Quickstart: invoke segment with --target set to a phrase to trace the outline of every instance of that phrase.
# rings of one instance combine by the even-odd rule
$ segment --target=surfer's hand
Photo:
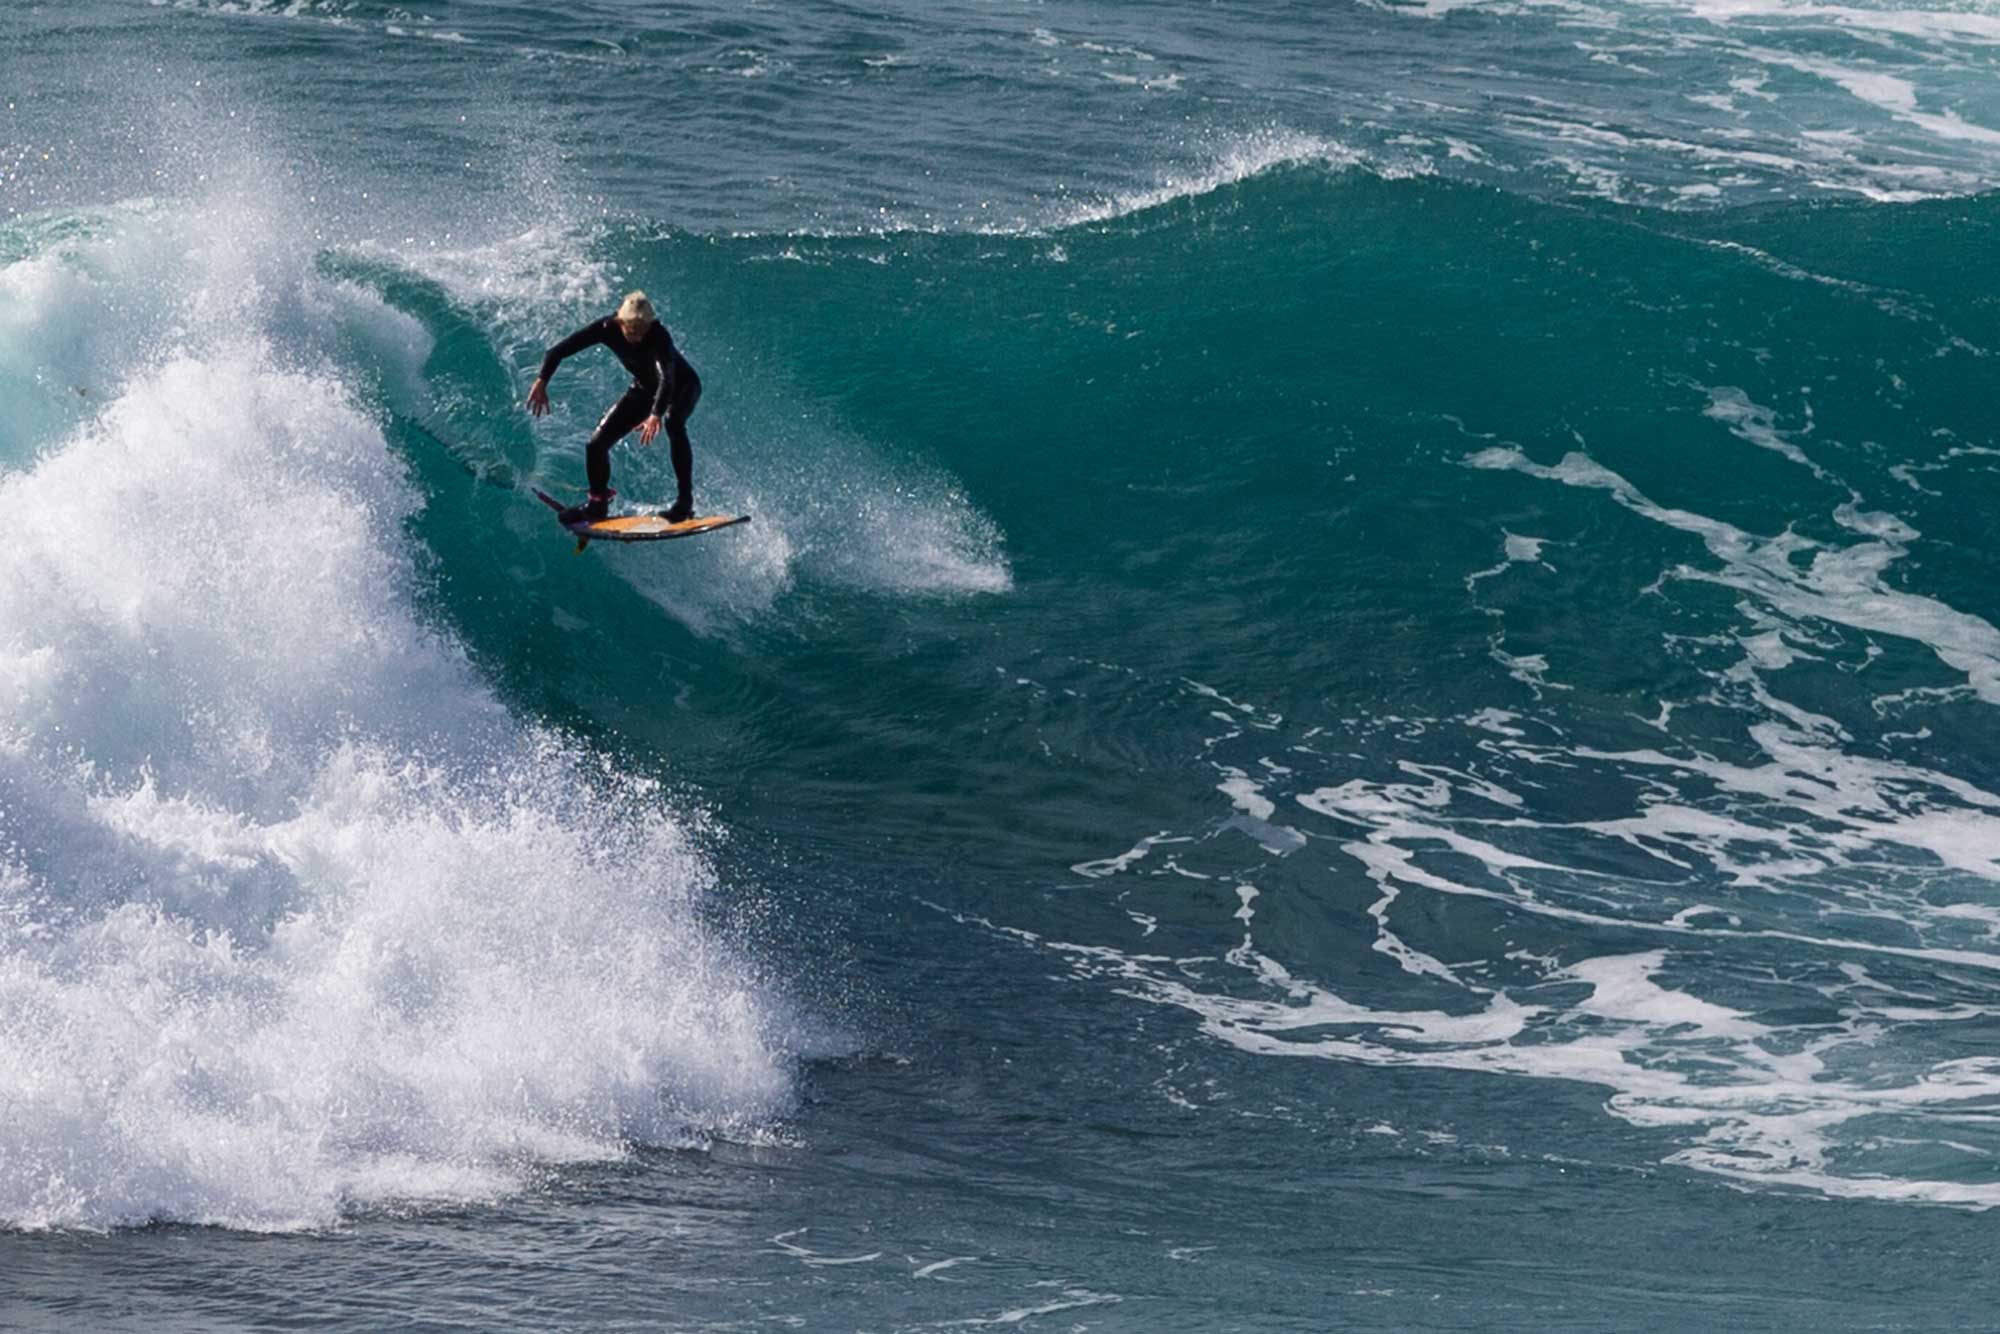
[[[533,416],[539,417],[549,412],[549,402],[545,382],[538,378],[532,385],[526,401],[526,406]]]
[[[662,418],[657,415],[652,415],[643,421],[639,429],[641,445],[650,445],[662,428]]]

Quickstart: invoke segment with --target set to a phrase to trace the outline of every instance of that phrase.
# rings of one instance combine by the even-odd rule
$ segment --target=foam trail
[[[1961,612],[1936,599],[1892,588],[1882,577],[1888,566],[1904,555],[1916,532],[1891,516],[1865,513],[1849,505],[1838,516],[1845,527],[1877,538],[1844,549],[1828,547],[1791,532],[1767,540],[1706,516],[1655,504],[1617,473],[1576,451],[1553,466],[1538,465],[1516,448],[1500,445],[1471,455],[1465,462],[1474,468],[1510,471],[1570,486],[1607,491],[1622,506],[1658,523],[1697,536],[1723,567],[1718,572],[1682,568],[1679,577],[1716,583],[1752,594],[1774,609],[1794,619],[1813,618],[1918,641],[1932,650],[1942,662],[1963,674],[1981,700],[2000,705],[2000,630],[1980,617]],[[1802,569],[1793,560],[1810,553],[1811,563]]]
[[[1541,1000],[1525,1002],[1502,990],[1468,986],[1440,965],[1417,970],[1443,978],[1437,1009],[1365,1005],[1328,986],[1300,979],[1246,941],[1227,958],[1270,994],[1248,995],[1191,980],[1190,963],[1053,940],[1016,930],[1004,931],[1018,942],[1065,957],[1076,974],[1113,981],[1124,994],[1192,1013],[1209,1036],[1250,1054],[1584,1082],[1610,1090],[1607,1111],[1636,1126],[1698,1136],[1696,1143],[1668,1154],[1665,1161],[1759,1185],[1801,1188],[1831,1196],[1989,1208],[2000,1205],[2000,1186],[1981,1180],[1919,1178],[1854,1170],[1844,1128],[1877,1120],[1976,1114],[2000,1098],[2000,1061],[1947,1061],[1911,1076],[1885,1077],[1854,1062],[1882,1036],[1878,1012],[1859,1005],[1839,1023],[1798,1037],[1658,980],[1671,958],[1665,950],[1593,956],[1543,972],[1525,986]],[[1550,984],[1581,984],[1582,995],[1558,1002]],[[1926,1011],[1905,1019],[1949,1021],[1950,1015]]]
[[[1746,599],[1751,631],[1706,639],[1739,644],[1741,661],[1706,673],[1758,719],[1746,728],[1755,755],[1720,758],[1691,743],[1655,750],[1588,745],[1550,723],[1484,708],[1461,719],[1380,719],[1284,738],[1238,732],[1204,741],[1195,768],[1244,777],[1218,786],[1230,808],[1268,821],[1289,808],[1309,848],[1338,848],[1341,857],[1305,887],[1247,883],[1227,816],[1188,833],[1157,829],[1126,854],[1071,868],[1105,890],[1149,939],[1163,928],[1146,895],[1210,916],[1206,929],[1148,953],[980,923],[1121,993],[1192,1015],[1205,1035],[1250,1054],[1585,1083],[1605,1091],[1609,1114],[1659,1136],[1656,1160],[1755,1186],[1846,1198],[1984,1209],[2000,1206],[1986,1127],[2000,1092],[2000,1068],[1977,1039],[2000,994],[1990,894],[2000,879],[2000,794],[1953,774],[1842,748],[1852,739],[1827,720],[1776,698],[1761,676],[1796,657],[1770,615]],[[1338,908],[1373,922],[1372,935],[1301,949],[1292,915]],[[1227,867],[1215,890],[1189,891],[1183,875]],[[1264,844],[1260,851],[1296,879],[1295,849]],[[1153,865],[1146,852],[1163,842],[1183,843],[1173,867]],[[1388,983],[1366,966],[1365,952],[1393,959],[1400,976]],[[1252,793],[1250,760],[1281,746],[1285,764],[1260,763]],[[1471,590],[1525,560],[1510,560],[1467,581]],[[1238,941],[1224,950],[1207,944],[1216,932]]]

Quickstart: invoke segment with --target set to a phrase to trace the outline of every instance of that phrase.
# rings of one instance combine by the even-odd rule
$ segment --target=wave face
[[[91,2],[1,15],[0,390],[0,964],[0,1269],[77,1319],[185,1318],[168,1276],[214,1298],[202,1318],[267,1322],[273,1291],[335,1308],[364,1274],[408,1312],[462,1316],[467,1255],[494,1323],[935,1327],[1629,1327],[1959,1325],[1990,1308],[2000,985],[2000,611],[1989,538],[2000,317],[1979,281],[2000,238],[1991,24],[1959,6],[1547,2],[1020,11],[948,4],[837,16],[724,7]],[[576,555],[529,493],[581,483],[583,438],[625,381],[602,353],[564,366],[546,420],[520,409],[543,347],[638,285],[652,292],[706,384],[693,429],[699,500],[756,518],[713,539]],[[665,498],[665,452],[624,444],[613,462],[628,503]],[[1888,1244],[1927,1256],[1923,1292],[1880,1277]],[[90,1307],[74,1249],[127,1266]],[[446,1231],[463,1252],[401,1262]]]
[[[1992,199],[1891,213],[1800,210],[1727,221],[1578,213],[1438,181],[1284,169],[1050,242],[931,246],[963,309],[1070,310],[1071,319],[1017,349],[978,352],[999,384],[1033,384],[1064,442],[1011,449],[1026,472],[1067,482],[1005,503],[1006,479],[982,488],[1009,534],[1042,530],[1033,624],[1003,637],[1014,746],[1044,757],[990,800],[1033,804],[1050,781],[1093,794],[1059,828],[1097,845],[1069,865],[1076,902],[1034,913],[994,900],[937,905],[955,921],[1058,963],[1075,978],[1186,1016],[1211,1039],[1250,1055],[1594,1087],[1610,1117],[1658,1136],[1653,1161],[1738,1182],[1842,1198],[1992,1207],[1982,1110],[2000,1090],[1984,1024],[1994,1000],[1993,909],[2000,794],[1988,749],[2000,694],[2000,632],[1970,498],[1994,466],[1978,387],[1996,334],[1991,313],[1911,265],[1993,237]],[[914,360],[946,335],[927,297],[904,297],[881,358]],[[1191,1110],[1243,1095],[1162,1063],[1156,1088]],[[796,281],[827,291],[857,246],[828,243]],[[1562,1145],[1474,1118],[1491,1144],[1560,1154]],[[1383,1135],[1416,1136],[1423,1116],[1407,1107],[1378,1121]],[[1832,238],[1878,228],[1862,257]],[[1000,444],[974,425],[967,455]]]

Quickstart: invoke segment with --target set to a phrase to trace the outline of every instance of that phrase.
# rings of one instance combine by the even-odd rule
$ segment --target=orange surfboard
[[[638,514],[562,525],[578,538],[576,550],[580,553],[594,540],[628,542],[668,540],[692,536],[748,522],[751,516],[699,516],[678,522],[670,522],[657,514]],[[540,489],[534,489],[535,496],[558,513],[567,507]]]

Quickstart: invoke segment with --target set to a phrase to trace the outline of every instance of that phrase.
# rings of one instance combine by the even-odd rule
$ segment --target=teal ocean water
[[[1969,1329],[1992,1325],[2000,1134],[2000,606],[1994,555],[2000,16],[1982,4],[1727,0],[853,5],[8,1],[0,17],[0,1007],[0,1326],[28,1329],[1324,1330]],[[545,420],[520,408],[542,349],[641,285],[706,382],[693,430],[698,499],[755,522],[699,541],[575,554],[528,489],[579,486],[584,436],[624,382],[603,353],[564,366]],[[613,455],[627,501],[671,498],[664,449]]]

